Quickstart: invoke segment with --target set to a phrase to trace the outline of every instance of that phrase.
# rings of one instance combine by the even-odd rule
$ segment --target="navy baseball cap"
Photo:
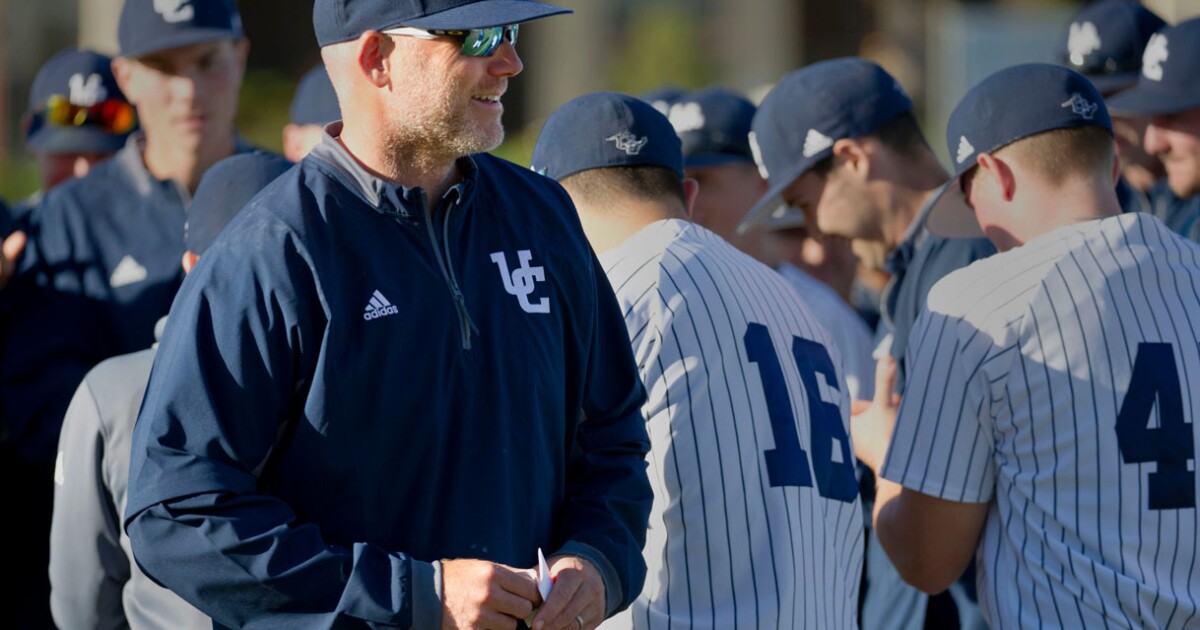
[[[26,143],[32,150],[44,153],[111,153],[121,148],[136,125],[136,115],[119,88],[112,74],[110,57],[92,51],[71,48],[56,54],[41,67],[32,84],[26,121]],[[57,114],[51,110],[65,108],[73,111]],[[56,122],[56,118],[69,118],[69,120]],[[87,114],[80,112],[80,108],[88,108]],[[74,123],[81,118],[84,124]]]
[[[683,179],[683,159],[680,140],[668,119],[647,102],[628,95],[612,92],[598,92],[579,97],[565,104],[550,116],[541,131],[535,145],[532,158],[532,169],[557,181],[579,172],[597,168],[632,166],[656,166],[670,168]]]
[[[290,106],[290,123],[297,125],[323,125],[342,118],[337,97],[327,71],[323,64],[319,64],[304,75],[300,80]]]
[[[973,212],[966,203],[961,184],[961,176],[977,165],[977,156],[982,153],[991,153],[1023,138],[1058,129],[1080,127],[1098,127],[1112,133],[1112,123],[1103,99],[1095,85],[1082,75],[1066,67],[1049,64],[1024,64],[1002,70],[991,75],[969,91],[952,112],[947,129],[947,142],[955,169],[954,176],[939,192],[928,217],[927,227],[933,232],[948,237],[977,237],[983,235]]]
[[[137,57],[169,49],[224,39],[242,39],[244,35],[241,18],[233,4],[233,0],[126,0],[119,19],[118,36],[121,57]]]
[[[748,99],[728,89],[720,87],[711,87],[685,94],[672,103],[668,110],[668,117],[682,141],[685,168],[741,163],[755,163],[749,141],[749,135],[756,108]]]
[[[897,81],[877,64],[861,58],[840,58],[810,65],[785,76],[763,101],[754,117],[750,141],[760,170],[769,183],[768,193],[747,213],[738,228],[744,231],[780,206],[782,192],[798,178],[832,153],[833,144],[838,140],[866,135],[899,116],[912,111],[912,101]]]
[[[234,155],[218,162],[206,171],[197,188],[186,214],[185,245],[187,250],[200,255],[210,246],[228,223],[255,195],[292,166],[291,162],[274,154],[258,151]]]
[[[316,0],[313,9],[314,26],[318,42],[321,47],[355,39],[368,30],[381,31],[402,26],[426,29],[473,29],[521,23],[554,15],[573,12],[567,9],[529,0]]]
[[[1194,18],[1165,29],[1152,36],[1143,53],[1141,72],[1136,86],[1111,98],[1108,105],[1114,110],[1146,115],[1170,114],[1200,108],[1200,26],[1200,18]]]
[[[1102,94],[1111,94],[1130,87],[1135,83],[1140,72],[1143,53],[1151,37],[1166,25],[1165,21],[1140,3],[1130,0],[1102,0],[1086,7],[1077,14],[1069,25],[1060,55],[1060,62],[1090,79]]]

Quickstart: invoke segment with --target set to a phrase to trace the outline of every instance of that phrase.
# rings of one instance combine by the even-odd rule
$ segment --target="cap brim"
[[[210,29],[198,28],[180,32],[168,33],[161,37],[143,41],[128,49],[121,49],[120,57],[138,57],[167,50],[203,43],[228,39],[236,40],[244,37],[243,32],[226,29]]]
[[[398,26],[408,26],[427,29],[463,29],[482,28],[527,22],[555,15],[573,13],[573,10],[528,0],[490,0],[486,2],[476,2],[443,11],[421,18],[406,21],[402,24],[389,25],[386,29]]]
[[[949,238],[976,238],[984,236],[973,211],[968,205],[962,191],[959,175],[949,180],[937,193],[932,205],[925,225],[932,233]]]
[[[1150,116],[1175,113],[1200,108],[1200,89],[1193,88],[1192,93],[1188,94],[1167,91],[1160,88],[1152,87],[1141,81],[1137,86],[1106,99],[1106,103],[1109,109],[1118,113],[1130,113]]]
[[[46,126],[33,133],[27,140],[28,147],[36,152],[52,154],[73,153],[114,153],[125,145],[129,134],[113,135],[96,128],[82,127],[58,127]]]
[[[771,176],[770,180],[777,180],[778,183],[770,184],[768,190],[764,195],[747,213],[737,226],[737,234],[743,234],[766,219],[781,206],[786,205],[782,197],[783,191],[812,166],[807,159],[790,173],[784,175],[777,178]]]
[[[725,153],[703,153],[684,157],[684,168],[716,166],[721,166],[735,164],[754,164],[753,160],[748,157]]]
[[[760,223],[762,228],[766,231],[777,231],[798,228],[806,226],[806,221],[803,213],[787,205],[783,205],[778,207],[773,211],[764,219]]]

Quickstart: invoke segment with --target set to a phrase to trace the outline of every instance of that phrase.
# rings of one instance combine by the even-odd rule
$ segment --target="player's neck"
[[[154,137],[147,135],[143,153],[143,160],[148,170],[156,179],[174,181],[191,192],[195,191],[203,174],[215,163],[233,154],[236,149],[236,137],[232,132],[223,138],[217,139],[201,140],[199,147],[189,147],[181,143],[173,143],[168,139],[155,141]]]
[[[1072,179],[1058,185],[1049,187],[1036,197],[1040,202],[1029,204],[1022,212],[1025,217],[1026,228],[1020,232],[1014,231],[1023,243],[1062,227],[1088,221],[1116,216],[1122,212],[1112,186],[1103,182]]]
[[[431,151],[432,147],[407,146],[403,147],[389,145],[383,134],[358,126],[344,125],[338,139],[351,155],[367,170],[378,177],[411,188],[419,187],[424,190],[429,200],[441,199],[445,194],[461,177],[457,164],[457,156]]]
[[[914,162],[904,165],[900,170],[899,177],[895,178],[886,201],[890,211],[885,214],[882,228],[883,248],[886,252],[890,252],[900,245],[908,234],[912,224],[924,206],[947,180],[949,176],[930,154],[916,157]]]
[[[603,207],[581,203],[577,199],[576,204],[585,233],[594,250],[599,254],[621,246],[628,239],[651,223],[668,219],[686,219],[687,216],[680,203],[672,204],[641,200],[625,199]]]

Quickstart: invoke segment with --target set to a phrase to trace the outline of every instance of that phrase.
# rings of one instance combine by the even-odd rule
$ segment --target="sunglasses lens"
[[[504,27],[491,27],[482,29],[473,29],[468,32],[462,47],[462,55],[474,57],[489,56],[499,46],[502,40]]]
[[[107,131],[114,134],[123,134],[132,130],[136,119],[133,108],[130,104],[120,101],[111,100],[98,104],[93,108],[96,113],[97,122]]]
[[[97,127],[108,133],[115,134],[124,134],[132,131],[136,124],[136,114],[131,104],[117,100],[108,100],[89,107],[74,105],[64,97],[55,94],[47,100],[44,111],[34,115],[46,124],[58,126],[73,126],[77,127],[86,125]]]

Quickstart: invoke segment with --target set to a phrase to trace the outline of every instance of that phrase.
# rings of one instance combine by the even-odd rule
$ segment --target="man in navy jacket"
[[[530,614],[537,630],[590,629],[638,596],[646,572],[641,556],[652,497],[644,466],[648,440],[640,410],[644,397],[612,290],[592,254],[567,194],[550,179],[485,154],[502,140],[500,97],[522,66],[514,47],[518,23],[566,11],[536,2],[483,0],[316,0],[314,24],[345,120],[328,126],[325,138],[304,161],[264,190],[236,217],[188,277],[172,309],[133,439],[126,525],[136,558],[145,571],[225,626],[314,627],[513,628]],[[548,555],[554,588],[543,603],[534,577],[539,548]]]

